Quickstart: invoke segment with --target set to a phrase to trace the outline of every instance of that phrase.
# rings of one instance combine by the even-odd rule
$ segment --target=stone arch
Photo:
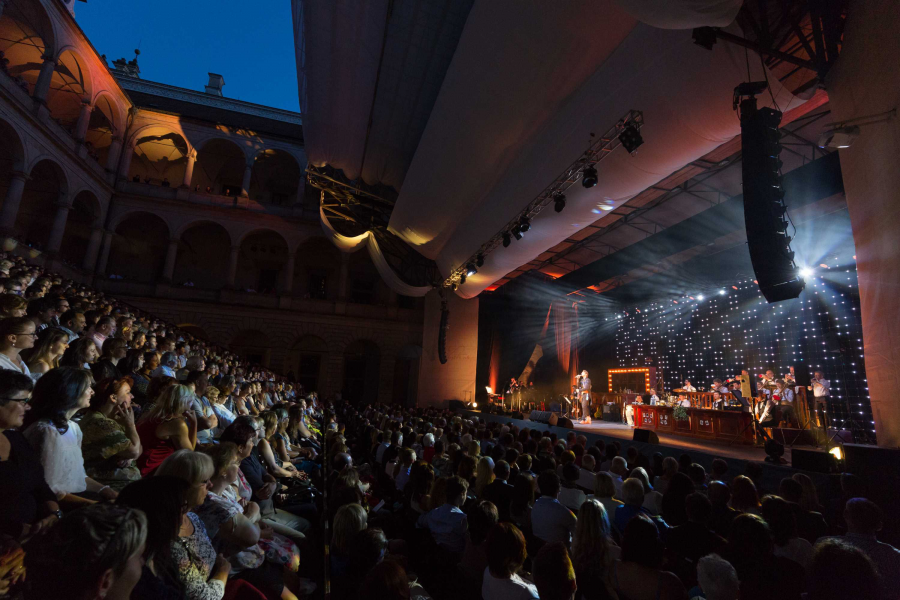
[[[70,133],[74,135],[84,102],[89,102],[92,95],[92,85],[90,69],[87,62],[74,47],[66,47],[59,52],[55,69],[51,81],[46,103],[52,118]]]
[[[195,190],[199,185],[199,191],[204,192],[208,187],[211,193],[229,196],[235,196],[240,195],[244,172],[247,160],[243,149],[235,142],[226,138],[211,138],[198,148],[190,187]]]
[[[132,152],[127,178],[132,181],[136,176],[142,182],[159,185],[167,181],[174,188],[182,184],[189,154],[193,149],[183,134],[165,126],[151,125],[137,131],[131,139],[128,151]]]
[[[313,334],[304,334],[297,338],[290,346],[286,368],[286,372],[293,373],[296,381],[301,385],[305,391],[318,391],[322,389],[325,380],[329,351],[327,342],[322,338]]]
[[[280,206],[291,206],[303,200],[297,196],[303,174],[299,164],[295,157],[287,151],[272,148],[259,151],[253,163],[249,194],[252,199],[264,204],[270,204]]]
[[[91,190],[80,190],[73,198],[66,222],[64,233],[59,252],[60,258],[68,263],[80,266],[84,263],[91,240],[92,232],[102,225],[102,207],[96,195]]]
[[[209,335],[203,326],[191,323],[184,323],[180,324],[176,324],[177,328],[199,339],[206,341],[210,341],[210,337]]]
[[[56,35],[53,23],[41,2],[13,2],[6,5],[0,17],[0,48],[8,62],[2,69],[22,86],[29,94],[33,94],[45,55],[55,56]]]
[[[295,252],[294,282],[293,289],[295,294],[307,298],[329,300],[337,298],[339,287],[341,253],[332,242],[323,236],[315,236],[306,239],[300,244]]]
[[[67,198],[69,186],[65,171],[53,158],[42,156],[37,158],[28,170],[28,178],[25,183],[21,201],[15,222],[14,230],[21,241],[38,249],[45,249],[51,233],[50,224],[59,204]]]
[[[162,274],[170,236],[168,224],[158,215],[143,211],[135,211],[119,216],[111,226],[113,236],[106,270],[107,274],[143,283],[154,283]]]
[[[113,98],[108,93],[102,93],[94,99],[84,138],[85,146],[89,155],[98,161],[100,165],[105,166],[113,139],[118,134],[120,121],[118,107]]]
[[[203,289],[218,289],[226,285],[228,273],[228,261],[222,259],[229,255],[232,243],[230,235],[226,228],[219,223],[209,220],[199,220],[186,224],[176,233],[175,238],[179,240],[173,278],[175,285],[189,285]]]
[[[268,368],[272,350],[270,344],[267,343],[268,337],[265,333],[257,329],[247,328],[239,331],[233,336],[229,345],[230,350],[248,362],[259,364]]]
[[[378,399],[380,379],[381,351],[377,343],[367,339],[360,338],[355,340],[346,346],[343,353],[343,375],[342,398],[352,403],[359,404],[375,403]]]
[[[280,233],[267,229],[255,229],[247,232],[240,237],[238,244],[240,248],[239,252],[237,273],[235,284],[238,289],[250,290],[266,293],[273,293],[280,289],[280,284],[282,280],[282,273],[288,261],[289,253],[289,246],[286,240]]]

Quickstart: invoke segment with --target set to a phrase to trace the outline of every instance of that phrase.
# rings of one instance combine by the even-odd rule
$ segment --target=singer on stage
[[[583,370],[579,377],[578,385],[582,409],[582,413],[580,422],[586,424],[591,424],[591,380],[589,379],[587,370]]]

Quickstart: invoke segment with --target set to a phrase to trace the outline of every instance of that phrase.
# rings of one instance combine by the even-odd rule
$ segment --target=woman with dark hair
[[[68,346],[68,335],[60,329],[47,328],[40,334],[37,342],[29,353],[27,359],[28,366],[33,379],[37,380],[42,375],[51,369],[58,367],[61,358]]]
[[[732,485],[731,507],[743,513],[760,515],[760,502],[756,487],[752,480],[748,476],[740,475],[735,478]]]
[[[92,363],[96,361],[99,356],[99,352],[95,343],[88,337],[83,337],[72,342],[64,353],[60,361],[60,366],[75,367],[82,369],[90,369]]]
[[[27,428],[22,432],[41,457],[47,483],[61,501],[76,503],[92,502],[76,495],[87,492],[105,499],[114,499],[118,494],[109,486],[96,481],[86,474],[81,447],[83,436],[80,426],[70,419],[78,412],[88,407],[94,393],[91,387],[93,382],[90,372],[77,368],[61,367],[50,371],[39,379],[35,386],[31,403],[33,408],[26,417]]]
[[[686,507],[686,499],[690,494],[694,492],[694,486],[689,476],[682,472],[673,473],[661,502],[661,514],[666,523],[671,527],[679,526],[688,522]]]
[[[683,600],[688,597],[684,586],[675,574],[661,569],[663,561],[663,546],[656,526],[646,514],[637,514],[627,523],[622,540],[622,559],[614,563],[611,574],[613,586],[620,599],[635,600]]]
[[[127,353],[127,343],[123,338],[117,337],[110,337],[104,341],[100,358],[96,363],[91,365],[91,369],[97,381],[109,378],[118,378],[123,377],[117,363],[122,359],[124,359]]]
[[[732,522],[727,553],[724,557],[735,567],[741,584],[741,600],[799,600],[804,586],[805,576],[803,567],[789,558],[779,558],[774,555],[773,538],[768,524],[759,516],[752,514],[741,514]]]
[[[409,579],[403,567],[397,562],[393,560],[386,560],[378,564],[367,574],[360,587],[359,594],[359,600],[409,600],[411,596]]]
[[[87,474],[98,481],[119,491],[129,483],[140,478],[140,473],[135,463],[142,450],[140,439],[136,430],[131,391],[132,380],[127,377],[117,379],[104,379],[97,384],[88,410],[79,423],[83,434],[82,450]]]
[[[55,495],[46,483],[40,459],[18,429],[23,425],[25,414],[30,408],[28,404],[33,388],[33,381],[24,374],[5,369],[0,371],[0,534],[18,538],[34,534],[54,523],[60,514]]]
[[[26,546],[25,566],[29,575],[25,591],[25,600],[42,600],[61,598],[77,600],[129,600],[133,589],[141,576],[144,550],[148,532],[146,516],[140,511],[112,505],[103,504],[86,507],[68,514],[44,535],[34,536]]]
[[[142,404],[146,398],[146,390],[149,383],[149,379],[144,377],[140,372],[144,364],[144,352],[136,349],[127,350],[127,353],[125,357],[117,366],[124,377],[128,377],[132,379],[132,393],[137,404]]]
[[[31,376],[29,368],[20,355],[22,351],[34,348],[36,335],[34,322],[30,318],[24,317],[15,317],[0,320],[0,369],[8,369]]]
[[[483,600],[513,600],[538,598],[537,588],[518,575],[527,557],[525,538],[520,530],[512,523],[498,523],[491,529],[486,541],[487,566],[483,575],[482,594]]]
[[[868,555],[860,549],[836,538],[827,538],[816,545],[810,569],[808,600],[869,600],[879,598],[895,597],[897,590],[889,590],[886,595],[882,588],[883,577],[878,573],[876,566]]]
[[[143,511],[148,521],[148,533],[144,555],[145,563],[140,579],[132,593],[132,600],[180,600],[184,598],[184,591],[177,575],[177,569],[172,560],[171,551],[172,545],[176,542],[184,511],[189,484],[182,480],[174,477],[157,476],[136,481],[126,486],[121,492],[116,500],[116,504]]]
[[[530,475],[521,472],[514,480],[509,513],[511,521],[524,532],[528,534],[532,531],[531,515],[535,500],[535,487],[534,478]]]

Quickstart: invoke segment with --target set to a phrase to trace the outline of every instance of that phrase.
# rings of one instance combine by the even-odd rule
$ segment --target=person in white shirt
[[[489,566],[485,569],[481,593],[483,600],[530,600],[539,598],[537,587],[519,576],[518,572],[522,567],[527,556],[525,538],[521,531],[513,524],[504,522],[494,525],[486,539],[486,552]]]
[[[578,482],[581,470],[573,463],[568,463],[563,468],[563,484],[560,490],[559,497],[559,501],[565,506],[573,511],[577,511],[584,502],[586,497],[584,492],[578,486]]]
[[[783,422],[792,423],[796,420],[794,406],[794,393],[783,379],[778,379],[776,382],[776,388],[773,394],[773,398],[777,398],[779,403]]]
[[[650,405],[653,406],[657,405],[659,401],[659,398],[655,391],[651,394],[650,401]]]
[[[696,387],[692,386],[690,380],[686,380],[685,379],[684,384],[682,389],[686,392],[696,392]]]
[[[814,376],[808,389],[813,392],[815,408],[819,421],[820,426],[826,425],[827,421],[827,401],[830,394],[830,382],[826,379],[821,371],[815,371]]]
[[[560,485],[559,477],[555,472],[548,470],[540,474],[538,478],[538,486],[541,496],[535,503],[532,512],[532,526],[534,536],[546,542],[562,542],[569,546],[577,524],[577,520],[574,514],[559,501]]]

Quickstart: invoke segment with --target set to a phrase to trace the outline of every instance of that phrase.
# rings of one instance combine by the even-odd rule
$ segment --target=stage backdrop
[[[767,304],[753,280],[736,281],[717,289],[698,290],[698,295],[623,306],[618,313],[604,318],[617,324],[616,341],[617,362],[620,367],[644,366],[649,362],[663,370],[666,390],[678,388],[686,377],[696,386],[709,387],[714,378],[728,379],[747,367],[754,378],[771,368],[779,378],[793,365],[797,373],[822,371],[831,384],[830,411],[838,427],[846,424],[849,412],[874,440],[875,433],[866,376],[855,256],[844,256],[816,266],[815,273],[798,299],[774,304]]]

